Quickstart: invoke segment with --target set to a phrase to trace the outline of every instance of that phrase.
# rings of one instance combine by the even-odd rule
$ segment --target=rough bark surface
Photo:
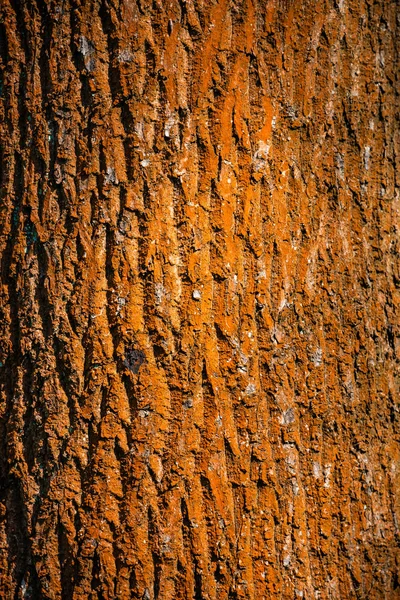
[[[399,35],[396,0],[2,0],[0,8],[1,123],[0,342],[0,597],[6,599],[320,599],[392,599],[400,596],[399,560],[400,484],[399,372],[400,228],[397,49]]]

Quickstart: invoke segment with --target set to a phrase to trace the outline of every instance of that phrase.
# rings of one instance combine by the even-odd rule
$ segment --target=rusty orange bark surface
[[[399,599],[400,433],[399,422],[400,306],[399,85],[399,8],[396,0],[2,0],[0,4],[0,129],[1,163],[0,245],[0,597],[5,599],[98,600],[274,600]]]

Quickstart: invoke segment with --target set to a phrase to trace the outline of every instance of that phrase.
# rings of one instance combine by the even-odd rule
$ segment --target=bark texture
[[[1,117],[0,348],[0,597],[6,599],[159,599],[399,599],[400,446],[399,409],[400,208],[397,52],[399,41],[397,0],[0,0]]]

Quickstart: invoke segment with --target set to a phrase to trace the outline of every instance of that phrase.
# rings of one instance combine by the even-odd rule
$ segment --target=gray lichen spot
[[[270,148],[270,144],[264,142],[260,140],[258,148],[253,157],[253,165],[256,172],[263,170],[267,164],[267,160]]]
[[[288,567],[290,563],[291,559],[290,555],[286,555],[283,559],[283,565],[284,567]]]
[[[364,155],[363,160],[364,164],[364,168],[367,172],[369,169],[370,158],[371,152],[371,148],[370,146],[366,146],[364,149]]]
[[[142,418],[147,418],[150,414],[151,411],[147,409],[142,409],[138,411],[138,415]]]
[[[118,55],[118,61],[123,63],[127,63],[132,62],[133,58],[133,56],[129,49],[124,49],[120,51]]]
[[[246,395],[252,395],[256,393],[256,387],[253,383],[249,383],[246,388],[245,391]]]
[[[93,44],[84,36],[80,36],[79,41],[79,51],[84,58],[85,66],[90,73],[95,67],[95,62],[93,56],[95,52],[95,48]]]
[[[110,184],[117,185],[118,183],[118,179],[116,175],[114,167],[108,166],[106,170],[105,179],[105,183]]]
[[[296,107],[292,105],[287,105],[287,107],[286,108],[288,117],[292,119],[296,118],[297,116],[298,111]]]
[[[94,53],[94,47],[92,43],[84,36],[80,36],[79,41],[79,50],[84,57],[90,56],[90,55]]]
[[[344,180],[344,173],[345,175],[344,166],[344,158],[342,154],[338,153],[337,153],[335,159],[336,157],[336,168],[338,177],[340,180]]]
[[[284,412],[283,415],[283,423],[286,425],[293,423],[295,420],[295,414],[293,408],[290,408]]]
[[[323,355],[322,350],[321,348],[317,348],[311,359],[311,360],[316,367],[317,367],[321,366],[322,362],[322,357]]]
[[[165,296],[165,290],[164,286],[160,283],[155,283],[155,300],[157,305],[161,304]]]

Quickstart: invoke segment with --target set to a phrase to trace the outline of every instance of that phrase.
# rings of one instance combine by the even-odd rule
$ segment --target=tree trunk
[[[398,6],[396,0],[1,0],[1,148],[0,475],[0,597],[6,599],[198,600],[203,599],[393,599],[399,597],[400,448],[399,409],[400,222],[397,52],[399,47]]]

